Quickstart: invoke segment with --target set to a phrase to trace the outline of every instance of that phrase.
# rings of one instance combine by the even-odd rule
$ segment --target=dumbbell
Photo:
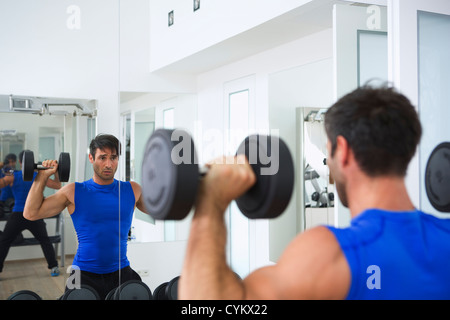
[[[34,155],[32,151],[27,151],[24,152],[22,160],[22,173],[24,181],[32,181],[34,173],[34,170],[42,170],[51,169],[51,167],[45,167],[38,163],[34,163]],[[69,180],[70,172],[70,157],[69,153],[61,152],[59,157],[58,164],[58,170],[59,180],[62,182],[66,182]]]
[[[428,200],[435,209],[441,212],[450,212],[450,160],[449,162],[450,154],[450,142],[446,141],[438,144],[432,151],[426,164],[425,173],[425,188]]]
[[[153,296],[154,300],[178,300],[178,284],[180,276],[176,276],[171,280],[167,282],[165,282],[156,287],[153,293]]]
[[[157,129],[150,137],[146,143],[142,165],[142,188],[144,203],[149,214],[154,218],[160,220],[181,220],[185,218],[195,202],[199,181],[208,171],[206,167],[199,169],[196,153],[193,141],[189,134],[183,130]],[[294,168],[291,154],[285,142],[280,137],[261,135],[250,135],[239,146],[236,154],[245,154],[256,176],[257,181],[247,192],[236,200],[239,209],[245,216],[251,219],[258,219],[275,218],[283,212],[289,203],[293,191],[294,177]]]
[[[90,286],[82,284],[78,289],[76,288],[70,289],[64,292],[64,294],[57,300],[100,300],[100,298],[96,290]]]
[[[30,290],[20,290],[10,295],[7,299],[8,300],[42,300],[42,298],[36,293]]]
[[[109,292],[104,300],[152,300],[153,296],[151,291],[149,287],[143,282],[138,280],[129,280]]]

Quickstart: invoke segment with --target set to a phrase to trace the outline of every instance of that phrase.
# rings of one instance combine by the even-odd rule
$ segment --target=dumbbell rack
[[[60,267],[64,267],[65,260],[64,231],[64,217],[62,213],[59,213],[58,215],[51,217],[45,219],[56,219],[55,234],[49,237],[50,241],[54,246],[56,257],[58,254],[58,247],[61,242],[61,260]],[[24,238],[21,242],[11,244],[11,247],[29,246],[34,245],[40,245],[40,243],[37,239],[33,238]],[[3,217],[0,220],[1,221],[5,221],[8,219]]]

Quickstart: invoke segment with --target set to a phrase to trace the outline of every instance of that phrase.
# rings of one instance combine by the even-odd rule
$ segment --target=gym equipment
[[[21,290],[14,293],[7,298],[7,300],[42,300],[42,298],[36,293],[32,291],[28,290]]]
[[[138,280],[130,280],[125,282],[119,286],[115,289],[111,290],[106,296],[105,300],[152,300],[153,298],[150,288],[143,282]]]
[[[176,276],[176,277],[169,281],[169,282],[165,288],[165,294],[168,300],[177,300],[178,298],[178,284],[180,276]]]
[[[79,289],[74,288],[66,291],[64,293],[59,299],[60,300],[99,300],[100,298],[98,294],[95,289],[87,285],[82,284]]]
[[[52,168],[42,166],[42,163],[34,163],[34,155],[32,151],[25,151],[23,155],[22,162],[22,173],[24,181],[32,181],[34,173],[34,170],[43,170],[50,169]],[[59,157],[58,164],[58,170],[59,180],[62,182],[66,182],[69,180],[70,172],[70,157],[69,153],[61,152]]]
[[[425,185],[427,196],[430,202],[435,209],[441,212],[450,212],[450,142],[443,142],[438,145],[435,148],[432,152],[427,162],[425,172]]]
[[[165,282],[156,287],[155,290],[153,292],[153,296],[154,300],[168,300],[168,299],[165,292],[166,288],[169,283],[170,282]]]
[[[171,280],[167,282],[165,282],[161,284],[154,290],[153,295],[154,300],[177,300],[178,298],[178,284],[180,276],[176,276]]]
[[[146,208],[153,218],[161,220],[181,220],[185,218],[194,204],[198,188],[199,178],[207,173],[207,167],[199,169],[193,140],[187,132],[183,130],[158,129],[151,136],[146,144],[142,166],[142,187]],[[294,181],[294,167],[291,154],[285,142],[279,137],[259,135],[250,135],[239,146],[236,154],[245,154],[256,175],[257,181],[246,193],[236,200],[238,207],[245,216],[252,219],[264,218],[275,218],[283,212],[289,203],[292,194]]]

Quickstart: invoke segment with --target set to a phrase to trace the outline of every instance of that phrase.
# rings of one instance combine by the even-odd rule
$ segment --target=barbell
[[[195,148],[192,137],[184,130],[157,129],[150,137],[146,143],[142,165],[142,188],[144,203],[149,214],[157,220],[182,220],[187,216],[195,202],[199,181],[209,170],[205,167],[199,168]],[[291,198],[294,182],[294,167],[291,154],[285,142],[280,137],[264,135],[250,135],[239,145],[236,155],[245,154],[256,176],[257,181],[247,192],[236,200],[237,206],[246,217],[253,219],[275,218],[285,210]]]
[[[34,163],[34,155],[32,151],[26,150],[23,155],[22,160],[22,175],[24,181],[33,181],[34,170],[43,170],[50,169],[53,167],[45,167],[40,163]],[[66,182],[69,180],[70,172],[70,157],[69,153],[61,152],[59,157],[58,164],[58,174],[60,182]]]

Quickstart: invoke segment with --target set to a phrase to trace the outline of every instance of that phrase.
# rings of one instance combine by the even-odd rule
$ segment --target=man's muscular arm
[[[37,220],[54,216],[58,214],[63,210],[71,203],[69,194],[73,194],[74,187],[73,183],[67,185],[60,189],[54,194],[44,199],[43,192],[51,175],[57,173],[57,164],[56,160],[47,160],[43,162],[43,166],[52,167],[52,169],[40,170],[37,175],[28,194],[24,209],[23,216],[29,220]]]
[[[179,284],[179,299],[345,299],[350,285],[350,271],[344,255],[333,234],[325,226],[311,229],[299,235],[289,244],[276,264],[258,269],[249,274],[243,281],[237,278],[226,262],[226,226],[224,218],[225,211],[230,202],[242,194],[253,185],[255,179],[252,169],[246,165],[212,165],[201,183],[187,246],[183,268]]]

